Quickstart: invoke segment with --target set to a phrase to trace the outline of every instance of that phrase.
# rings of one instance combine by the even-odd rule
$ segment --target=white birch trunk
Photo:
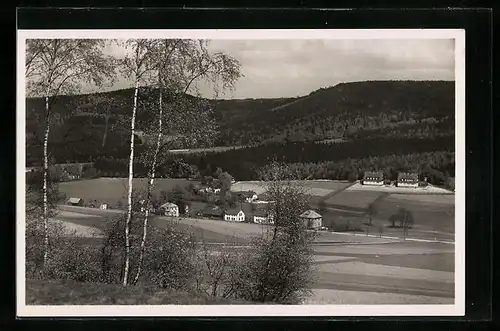
[[[162,92],[160,86],[159,93],[159,103],[158,126],[158,132],[156,145],[150,170],[150,176],[147,189],[146,206],[145,216],[143,224],[143,236],[141,242],[139,261],[138,269],[133,283],[136,284],[140,276],[142,269],[145,251],[145,247],[147,236],[147,229],[149,212],[149,208],[151,201],[151,194],[154,182],[157,160],[161,144],[162,132],[162,118],[163,114],[162,105]]]
[[[130,227],[132,215],[132,201],[133,179],[133,172],[134,150],[135,124],[137,105],[137,99],[139,86],[139,82],[137,79],[136,83],[134,95],[134,101],[131,125],[130,151],[129,164],[128,192],[128,207],[127,218],[125,226],[125,255],[124,272],[123,285],[127,287],[128,281],[129,272],[130,264]]]
[[[50,128],[49,113],[49,99],[48,94],[45,98],[46,117],[46,125],[44,137],[43,158],[44,156],[43,173],[43,210],[44,232],[44,255],[43,264],[44,268],[46,267],[48,258],[49,244],[49,238],[48,219],[49,215],[48,204],[48,140]]]

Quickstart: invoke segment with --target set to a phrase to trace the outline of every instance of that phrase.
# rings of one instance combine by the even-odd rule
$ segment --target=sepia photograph
[[[19,316],[328,316],[463,315],[465,310],[465,38],[464,30],[358,30],[18,30],[17,105],[17,311]]]

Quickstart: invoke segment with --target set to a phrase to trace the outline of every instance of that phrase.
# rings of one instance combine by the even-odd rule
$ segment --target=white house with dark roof
[[[274,224],[274,220],[272,215],[266,210],[258,210],[253,213],[253,222],[257,224]]]
[[[413,188],[417,188],[419,183],[418,173],[398,173],[397,186],[400,187]]]
[[[384,177],[383,172],[376,172],[368,171],[364,173],[364,175],[362,183],[363,185],[367,185],[382,186],[384,183]]]
[[[245,220],[245,214],[241,208],[233,208],[226,210],[224,213],[224,219],[225,221],[240,222],[244,222]]]

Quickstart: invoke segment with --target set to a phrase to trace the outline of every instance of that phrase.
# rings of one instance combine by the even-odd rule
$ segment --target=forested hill
[[[287,100],[273,106],[268,100],[266,109],[259,107],[259,100],[239,104],[225,100],[218,105],[221,129],[221,141],[228,145],[245,145],[263,142],[307,141],[340,138],[356,139],[382,137],[428,137],[454,135],[454,82],[442,81],[371,81],[367,82],[347,83],[315,91],[306,96]],[[227,113],[234,113],[234,107],[242,112],[237,116],[223,116]],[[260,101],[262,105],[267,103]]]
[[[328,141],[332,139],[343,138],[351,141],[371,139],[432,139],[454,135],[454,81],[368,81],[366,82],[344,83],[314,91],[305,96],[292,98],[226,100],[205,100],[211,104],[220,133],[215,145],[224,146],[257,145],[263,143],[276,143],[318,141]],[[91,159],[98,155],[112,155],[119,157],[127,155],[128,130],[126,125],[117,125],[116,118],[127,119],[131,114],[134,90],[128,89],[90,95],[66,96],[56,99],[53,110],[55,120],[51,134],[52,146],[60,151],[62,147],[67,151],[57,157],[58,161],[81,159]],[[44,99],[27,99],[27,136],[43,134]],[[144,88],[140,93],[141,106],[138,111],[138,130],[142,129],[153,120],[154,112],[148,112],[148,102],[155,102],[158,91],[151,88]],[[28,144],[28,153],[37,159],[41,151],[40,139],[35,139]],[[77,150],[78,156],[64,155]],[[105,109],[105,104],[112,105]]]

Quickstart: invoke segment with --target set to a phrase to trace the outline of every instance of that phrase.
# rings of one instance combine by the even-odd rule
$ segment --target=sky
[[[215,52],[225,52],[240,62],[243,76],[236,84],[234,91],[228,91],[219,97],[224,98],[269,98],[302,96],[320,88],[332,86],[345,82],[376,80],[454,80],[455,71],[454,39],[406,39],[400,40],[374,39],[361,40],[335,39],[323,40],[316,40],[212,40],[209,45],[209,50]],[[111,89],[131,88],[131,83],[121,78]],[[200,84],[200,93],[206,97],[214,97],[211,89],[208,85]],[[116,47],[107,51],[115,55],[123,54],[123,50]]]

